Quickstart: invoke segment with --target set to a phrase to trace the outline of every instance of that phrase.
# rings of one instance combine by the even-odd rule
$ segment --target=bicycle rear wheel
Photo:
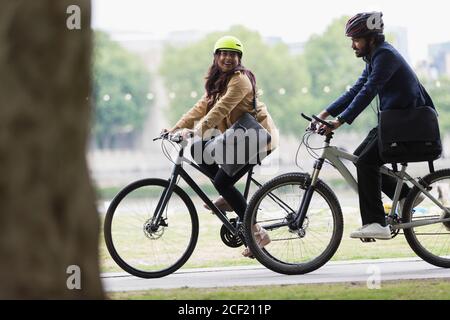
[[[124,270],[133,275],[144,278],[153,278],[162,277],[174,272],[186,262],[192,253],[197,242],[199,229],[197,212],[188,195],[179,187],[175,186],[173,193],[163,213],[160,223],[152,229],[150,223],[155,212],[156,207],[169,183],[165,180],[157,179],[148,179],[135,182],[127,186],[114,198],[107,211],[104,224],[104,235],[107,248],[115,262]]]
[[[305,174],[297,173],[292,173],[279,176],[266,183],[255,193],[250,202],[245,215],[245,236],[250,250],[259,262],[273,271],[284,274],[304,274],[317,269],[329,261],[336,251],[342,238],[343,228],[343,219],[341,209],[336,197],[327,185],[319,180],[316,186],[302,229],[292,231],[287,224],[292,221],[299,208],[306,189],[305,185],[309,177]],[[263,248],[258,247],[258,238],[254,235],[255,223],[266,230],[270,237],[271,242]]]
[[[424,260],[433,265],[445,268],[450,268],[450,222],[439,223],[411,228],[403,230],[408,243],[415,253]],[[411,222],[420,221],[426,219],[438,219],[445,216],[445,212],[437,205],[427,197],[415,186],[409,194],[402,213],[403,218],[402,222]],[[423,178],[427,185],[431,188],[430,193],[436,199],[445,207],[450,208],[450,169],[443,169],[430,174]],[[414,209],[413,205],[421,194],[426,198]],[[450,218],[449,214],[446,218]]]

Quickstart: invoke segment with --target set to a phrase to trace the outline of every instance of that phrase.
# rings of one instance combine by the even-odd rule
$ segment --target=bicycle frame
[[[334,146],[329,146],[334,133],[327,135],[322,153],[318,160],[315,162],[310,184],[307,189],[304,196],[297,216],[294,222],[293,227],[297,228],[302,227],[315,187],[317,183],[319,174],[325,160],[328,160],[338,171],[347,183],[354,191],[358,192],[358,185],[356,180],[341,159],[346,159],[356,164],[358,157],[352,154],[346,152]],[[393,203],[389,217],[393,218],[396,213],[396,208],[399,201],[401,191],[404,181],[408,181],[418,188],[422,192],[432,201],[445,212],[450,213],[449,209],[445,207],[435,198],[429,193],[427,187],[414,179],[406,173],[407,164],[402,164],[400,171],[389,170],[386,166],[382,166],[380,170],[381,174],[386,174],[397,179],[397,183],[394,196]],[[393,224],[392,229],[404,229],[414,227],[421,226],[450,221],[450,217],[445,219],[427,219],[420,221],[407,223]],[[399,215],[400,219],[402,214],[400,211]]]
[[[169,185],[163,192],[152,219],[152,226],[158,225],[167,204],[172,194],[174,188],[177,183],[178,177],[181,177],[208,206],[232,234],[237,235],[237,229],[230,222],[226,215],[219,210],[209,198],[206,194],[182,167],[183,163],[186,163],[199,171],[211,179],[212,179],[209,174],[196,164],[184,157],[184,146],[179,151],[178,155],[174,163],[174,166],[169,180]],[[262,185],[252,177],[253,173],[253,169],[248,172],[244,193],[244,198],[247,199],[249,192],[251,182],[255,183],[260,188]]]

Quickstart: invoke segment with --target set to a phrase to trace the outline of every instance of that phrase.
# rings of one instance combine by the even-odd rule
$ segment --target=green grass
[[[432,280],[396,281],[382,282],[379,289],[368,289],[366,283],[319,284],[311,285],[295,285],[273,286],[241,287],[201,289],[186,288],[165,290],[153,290],[134,292],[126,292],[108,293],[109,299],[158,300],[338,300],[450,300],[450,280],[445,279],[439,280]]]

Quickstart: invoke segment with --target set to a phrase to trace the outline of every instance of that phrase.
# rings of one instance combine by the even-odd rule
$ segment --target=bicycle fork
[[[160,198],[155,210],[151,219],[151,225],[152,231],[156,231],[159,226],[161,221],[162,215],[172,195],[177,179],[179,175],[179,165],[175,165],[173,171],[169,180],[169,185],[164,190]]]
[[[307,180],[305,185],[306,191],[302,200],[299,210],[296,214],[293,222],[288,225],[291,230],[300,230],[303,226],[304,221],[312,199],[313,194],[315,190],[318,180],[319,174],[325,161],[325,153],[327,149],[330,145],[331,140],[333,136],[333,131],[326,136],[324,147],[322,154],[319,158],[315,163],[313,172],[311,177]]]
[[[299,209],[295,216],[294,220],[289,226],[291,229],[295,230],[302,229],[304,221],[312,199],[313,194],[315,190],[316,185],[318,181],[318,177],[321,170],[324,162],[324,158],[322,157],[315,162],[313,171],[312,176],[308,178],[305,184],[306,190],[304,195]]]

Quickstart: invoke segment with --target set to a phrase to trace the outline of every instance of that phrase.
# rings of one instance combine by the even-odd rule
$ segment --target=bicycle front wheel
[[[433,265],[446,268],[450,268],[450,222],[438,223],[406,229],[404,231],[405,236],[410,246],[416,254],[424,260]],[[402,222],[413,222],[444,218],[450,218],[450,214],[446,214],[442,208],[441,208],[416,187],[414,187],[409,194],[402,213],[403,217]],[[429,193],[441,204],[445,207],[450,208],[450,169],[443,169],[430,174],[423,178],[424,182],[429,186]],[[425,199],[414,208],[414,204],[418,202],[419,197]]]
[[[168,186],[168,181],[159,179],[147,179],[135,182],[126,187],[114,198],[107,211],[104,224],[104,235],[107,248],[115,262],[124,270],[133,275],[144,278],[156,278],[165,276],[176,271],[186,262],[192,253],[197,242],[199,229],[197,212],[188,195],[176,185],[163,213],[162,218],[156,226],[152,226],[151,222],[157,206],[164,192]]]
[[[305,174],[297,173],[291,173],[279,176],[266,183],[255,193],[250,202],[245,215],[245,233],[248,247],[258,261],[268,268],[276,272],[284,274],[304,274],[317,269],[329,261],[336,251],[342,238],[343,228],[343,219],[341,209],[337,198],[328,186],[319,180],[317,184],[302,228],[295,230],[291,229],[288,224],[293,220],[300,207],[301,202],[306,190],[306,184],[309,177]],[[259,226],[267,231],[271,242],[261,249],[258,237],[255,233]]]

